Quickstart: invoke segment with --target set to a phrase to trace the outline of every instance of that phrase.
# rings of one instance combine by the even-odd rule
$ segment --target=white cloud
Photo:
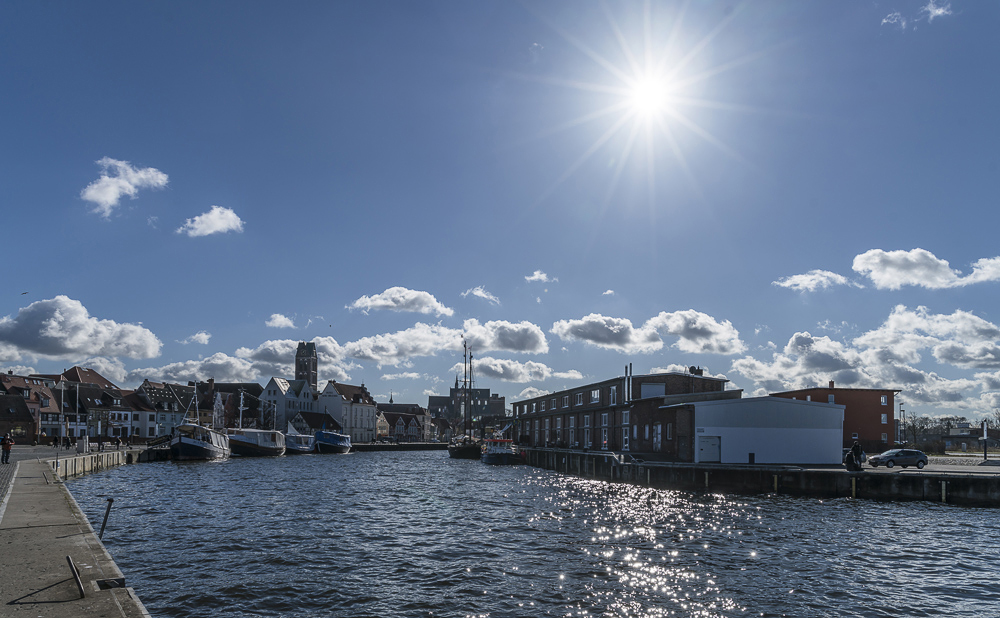
[[[244,223],[232,209],[213,205],[209,211],[186,221],[183,225],[175,231],[179,234],[185,233],[190,237],[197,237],[230,232],[242,232]]]
[[[429,292],[413,290],[404,287],[396,286],[387,289],[382,293],[371,296],[363,296],[346,307],[353,310],[357,309],[366,314],[372,310],[389,310],[397,312],[413,312],[425,314],[434,314],[438,316],[452,316],[455,312],[442,304]]]
[[[929,0],[928,4],[920,8],[920,12],[927,14],[928,23],[931,23],[935,18],[950,15],[952,14],[951,6],[950,2],[946,2],[942,5],[938,6],[935,2],[935,0]]]
[[[583,376],[578,370],[571,370],[564,372],[556,372],[543,363],[533,361],[521,362],[512,360],[485,357],[474,359],[474,370],[479,376],[497,379],[504,381],[522,383],[534,381],[541,381],[553,378],[571,380],[582,380]],[[459,373],[462,369],[462,364],[457,364],[450,371]]]
[[[549,394],[551,391],[542,390],[535,387],[527,387],[512,399],[515,401],[519,401],[533,398]]]
[[[818,289],[823,289],[831,287],[835,285],[853,285],[856,287],[864,287],[859,284],[853,283],[845,277],[834,272],[822,270],[812,270],[807,273],[786,277],[773,282],[772,285],[791,289],[804,292],[807,291],[812,292]]]
[[[403,373],[389,374],[385,374],[381,376],[381,379],[386,380],[409,379],[413,380],[420,379],[424,377],[422,374],[414,372],[401,372]]]
[[[554,323],[550,332],[558,336],[565,341],[581,341],[601,348],[614,350],[625,353],[650,353],[663,348],[663,342],[654,329],[636,329],[628,319],[611,317],[593,313],[580,319],[568,320],[560,320]]]
[[[137,169],[132,167],[129,162],[105,157],[96,162],[102,167],[100,178],[90,184],[81,191],[80,197],[97,205],[91,210],[107,219],[118,205],[121,197],[126,195],[134,199],[139,189],[150,188],[164,188],[168,182],[168,175],[152,167]]]
[[[7,360],[17,360],[20,354],[75,361],[90,356],[144,358],[151,358],[159,355],[162,343],[151,331],[137,324],[120,324],[111,320],[93,318],[79,301],[60,295],[52,299],[37,301],[19,310],[15,317],[6,316],[0,319],[0,352]]]
[[[481,352],[490,351],[505,351],[541,354],[548,352],[548,343],[542,329],[533,323],[526,321],[518,323],[513,323],[506,321],[489,321],[482,325],[475,319],[469,319],[462,323],[466,341],[473,349]]]
[[[647,321],[643,329],[653,328],[680,338],[672,346],[686,353],[738,354],[747,348],[740,339],[738,330],[727,320],[720,323],[714,317],[691,309],[669,313],[663,312]]]
[[[440,351],[461,351],[461,331],[437,325],[418,323],[403,331],[366,337],[344,344],[343,348],[345,355],[355,359],[372,361],[380,365],[398,366],[408,362],[412,357],[423,356],[433,356]]]
[[[178,342],[185,345],[192,343],[199,343],[197,344],[207,345],[212,335],[205,331],[200,331]]]
[[[578,340],[603,348],[628,353],[652,353],[664,347],[660,332],[680,338],[672,346],[687,353],[737,354],[745,350],[746,346],[740,339],[738,332],[729,321],[719,322],[709,315],[693,310],[663,312],[647,321],[642,327],[636,329],[628,319],[611,317],[598,314],[590,314],[578,320],[562,320],[555,322],[550,332],[565,340]]]
[[[906,30],[907,22],[900,12],[897,11],[889,14],[882,20],[881,25],[894,25],[898,27],[902,30]]]
[[[0,368],[0,373],[6,373],[11,372],[15,375],[26,376],[38,373],[38,372],[33,366],[17,365],[11,365]]]
[[[602,295],[606,296],[615,295],[615,293],[613,290],[609,289],[602,294]]]
[[[295,328],[293,320],[281,314],[275,313],[265,322],[266,326],[274,328]]]
[[[161,382],[185,383],[189,381],[204,381],[211,377],[220,382],[250,382],[258,380],[262,375],[267,376],[275,374],[264,374],[248,359],[229,356],[223,353],[216,353],[204,359],[177,362],[158,367],[141,368],[129,371],[125,379],[130,383],[138,383],[145,379]]]
[[[279,376],[286,377],[294,375],[294,360],[298,344],[297,340],[268,340],[254,348],[241,347],[235,351],[236,357],[251,362],[254,370],[264,377]],[[350,379],[350,370],[361,367],[349,360],[343,347],[333,337],[316,337],[311,340],[316,346],[319,371],[319,381],[334,379],[343,382]]]
[[[974,263],[972,273],[963,277],[960,272],[951,268],[948,261],[938,258],[930,252],[919,248],[909,251],[897,250],[888,252],[876,249],[870,250],[855,257],[853,263],[853,270],[868,276],[879,289],[897,290],[906,285],[919,286],[931,289],[955,288],[982,282],[1000,281],[1000,257],[980,259]]]
[[[532,275],[526,276],[524,277],[527,282],[557,282],[559,278],[552,277],[550,278],[547,274],[540,270],[536,270]]]
[[[470,294],[484,299],[493,304],[499,305],[501,304],[499,298],[489,292],[482,286],[477,286],[466,291],[461,294],[462,297],[466,297]]]
[[[127,372],[123,362],[116,358],[93,357],[84,360],[78,364],[83,367],[91,368],[115,384],[121,385],[126,382]]]

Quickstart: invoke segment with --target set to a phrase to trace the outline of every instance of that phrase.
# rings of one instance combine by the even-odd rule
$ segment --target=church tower
[[[299,342],[295,362],[295,379],[307,381],[315,393],[317,389],[318,369],[318,361],[315,343],[311,342]]]

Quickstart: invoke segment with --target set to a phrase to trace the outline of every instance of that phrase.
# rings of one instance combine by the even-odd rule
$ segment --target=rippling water
[[[182,463],[165,462],[128,466],[68,482],[70,489],[97,529],[109,496],[116,500],[103,541],[153,616],[652,616],[1000,616],[998,511],[931,504],[689,494],[584,480],[526,467],[490,467],[475,461],[450,460],[443,451],[395,453],[365,453]]]

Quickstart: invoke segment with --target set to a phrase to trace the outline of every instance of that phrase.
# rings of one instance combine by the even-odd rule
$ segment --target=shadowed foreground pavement
[[[2,558],[0,576],[0,615],[14,617],[137,617],[149,616],[130,588],[100,589],[100,581],[120,580],[123,576],[70,494],[54,475],[49,465],[39,460],[39,456],[54,456],[52,448],[46,452],[43,447],[15,447],[18,461],[0,467],[0,551]],[[71,556],[78,570],[86,597],[82,598],[66,557]]]

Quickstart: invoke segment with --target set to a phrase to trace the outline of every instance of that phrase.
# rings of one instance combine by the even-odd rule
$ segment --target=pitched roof
[[[0,422],[21,422],[34,423],[34,420],[22,397],[17,395],[0,395]]]
[[[312,430],[342,431],[342,426],[335,418],[325,413],[311,412],[303,412],[296,413],[308,426]]]
[[[39,404],[39,411],[47,413],[57,413],[58,409],[51,390],[46,384],[46,380],[40,377],[27,377],[9,374],[0,374],[0,391],[5,391],[9,394],[19,394],[23,397],[25,392],[30,393],[26,400]],[[48,406],[40,405],[47,400]]]
[[[118,389],[118,387],[93,369],[75,366],[61,374],[69,381],[85,384],[93,384],[102,388]]]
[[[402,420],[404,425],[408,427],[414,425],[420,428],[421,424],[418,416],[413,414],[386,412],[380,412],[390,427],[397,425],[400,420]]]
[[[374,405],[377,404],[364,385],[358,386],[338,383],[331,381],[331,382],[338,393],[349,401]]]

